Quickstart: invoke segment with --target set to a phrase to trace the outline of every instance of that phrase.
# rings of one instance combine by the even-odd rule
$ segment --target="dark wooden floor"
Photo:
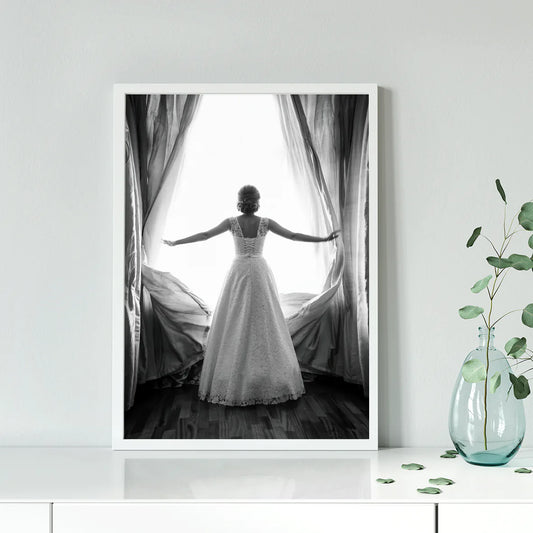
[[[197,400],[197,385],[186,385],[178,389],[146,390],[137,394],[135,405],[125,414],[125,438],[143,439],[305,439],[368,438],[368,402],[360,393],[359,388],[342,382],[317,380],[306,384],[306,394],[297,400],[275,405],[260,405],[244,407],[228,407]]]

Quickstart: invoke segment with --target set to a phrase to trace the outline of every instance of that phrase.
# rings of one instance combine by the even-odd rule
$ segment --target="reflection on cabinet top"
[[[533,501],[533,474],[516,474],[516,467],[533,467],[533,450],[522,450],[506,467],[486,468],[469,465],[460,458],[441,459],[442,448],[394,448],[371,452],[140,452],[119,452],[101,448],[0,448],[0,502],[35,501],[60,502],[183,501],[267,500],[272,501],[313,500],[371,502],[498,502]],[[441,486],[442,493],[438,495],[420,494],[416,490],[430,485],[429,478],[446,477],[455,481],[455,485]],[[402,463],[423,463],[424,470],[412,471],[401,469]],[[376,482],[376,478],[393,478],[395,483],[383,485]]]

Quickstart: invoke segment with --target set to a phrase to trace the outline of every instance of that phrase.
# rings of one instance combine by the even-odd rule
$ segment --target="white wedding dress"
[[[305,391],[300,369],[292,342],[280,304],[276,284],[272,273],[262,254],[264,242],[268,229],[268,218],[260,218],[256,238],[244,238],[238,219],[231,217],[229,221],[235,245],[236,256],[228,273],[214,313],[200,379],[199,392],[200,399],[229,406],[244,406],[256,404],[275,404],[299,398]]]

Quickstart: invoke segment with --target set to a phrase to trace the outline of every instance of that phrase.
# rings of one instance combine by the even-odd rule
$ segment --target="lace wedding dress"
[[[305,391],[297,358],[279,301],[276,284],[272,273],[262,254],[265,237],[268,231],[268,218],[260,218],[256,238],[245,238],[238,220],[233,217],[229,219],[235,246],[236,256],[227,276],[215,310],[209,335],[200,379],[199,392],[200,399],[219,404],[234,406],[243,406],[257,404],[275,404],[299,398]]]

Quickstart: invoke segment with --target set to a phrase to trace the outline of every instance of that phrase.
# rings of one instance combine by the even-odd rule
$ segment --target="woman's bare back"
[[[242,233],[245,238],[253,238],[257,236],[257,234],[261,218],[261,217],[254,215],[242,215],[237,217],[236,217],[241,229]]]

